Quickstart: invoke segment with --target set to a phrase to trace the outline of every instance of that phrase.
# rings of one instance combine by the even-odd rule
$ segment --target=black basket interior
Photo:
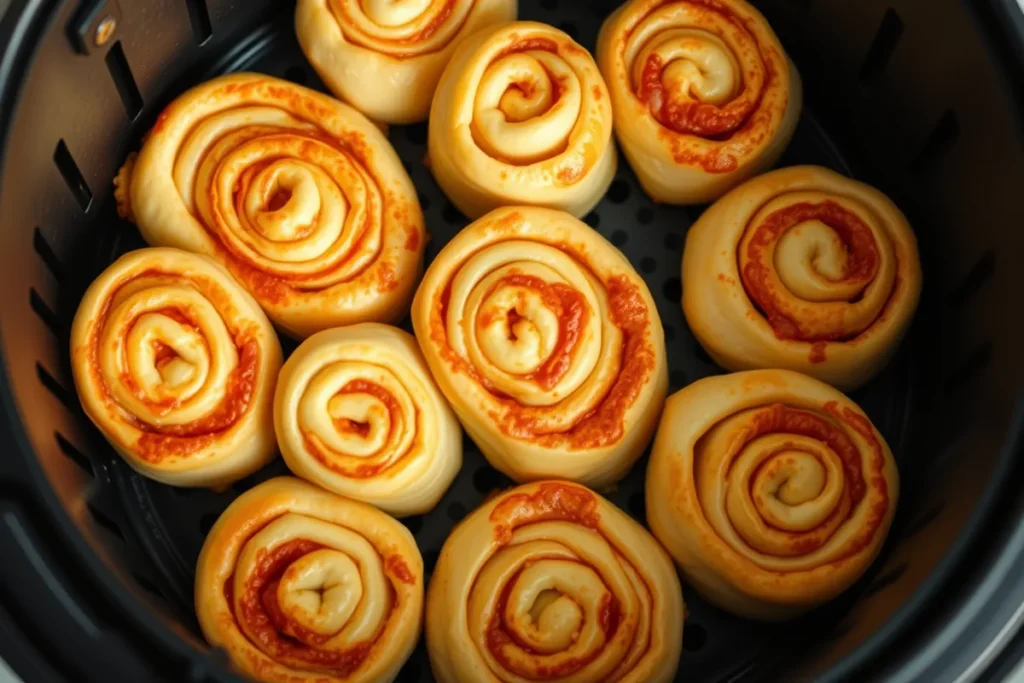
[[[886,372],[853,395],[889,441],[899,461],[903,483],[900,508],[885,552],[865,578],[842,598],[786,628],[754,623],[723,614],[686,589],[689,610],[679,680],[724,681],[848,674],[922,614],[967,551],[964,535],[996,498],[996,480],[1021,383],[1021,323],[1002,303],[1021,289],[1021,270],[1004,261],[1022,247],[1024,169],[1010,104],[975,27],[959,3],[934,0],[766,0],[757,3],[773,23],[805,79],[806,105],[797,133],[779,165],[818,163],[865,180],[887,192],[907,212],[921,242],[926,292],[911,334]],[[77,303],[90,281],[120,253],[144,246],[135,228],[118,219],[111,197],[111,178],[165,104],[185,88],[220,73],[247,68],[323,89],[294,40],[290,4],[234,0],[63,3],[18,35],[36,51],[26,50],[24,85],[11,109],[0,112],[0,137],[9,114],[0,198],[0,332],[6,384],[3,400],[12,425],[11,476],[0,480],[0,497],[31,498],[38,512],[70,529],[67,547],[52,562],[80,563],[80,553],[98,554],[110,579],[92,598],[123,612],[126,601],[145,607],[110,619],[142,624],[127,639],[163,644],[146,652],[166,676],[202,680],[223,670],[206,656],[192,609],[193,570],[203,539],[221,511],[243,490],[286,469],[281,460],[221,493],[171,488],[141,478],[124,465],[83,416],[70,378],[68,332]],[[673,390],[719,371],[693,339],[680,310],[680,261],[686,231],[704,208],[656,206],[644,195],[624,159],[611,190],[585,221],[620,247],[651,287],[664,322]],[[494,490],[512,483],[492,469],[467,438],[465,465],[444,500],[429,514],[403,520],[415,535],[429,572],[451,527]],[[392,128],[389,135],[417,187],[431,237],[427,259],[468,222],[439,191],[425,165],[426,124]],[[593,50],[598,28],[614,1],[521,0],[519,17],[554,24]],[[608,497],[642,522],[644,458]],[[80,41],[106,11],[118,16],[117,34],[102,50]],[[398,680],[430,680],[429,664],[421,644]]]

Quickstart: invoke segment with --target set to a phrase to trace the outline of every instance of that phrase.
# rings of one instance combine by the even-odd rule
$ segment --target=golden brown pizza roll
[[[670,559],[647,530],[603,498],[579,485],[556,480],[523,485],[495,496],[458,525],[444,545],[428,588],[426,626],[427,646],[434,675],[440,683],[466,683],[530,681],[609,681],[641,683],[665,683],[674,679],[681,652],[685,609],[678,578]]]
[[[899,476],[889,447],[862,411],[839,391],[806,375],[784,370],[758,370],[702,379],[668,398],[647,471],[646,500],[648,525],[681,567],[686,579],[707,599],[722,608],[745,617],[769,620],[789,619],[835,597],[856,581],[875,559],[888,532],[898,500]]]
[[[393,681],[415,647],[421,630],[424,586],[422,559],[411,533],[398,522],[373,507],[338,496],[291,477],[279,477],[260,484],[236,499],[222,514],[207,537],[199,557],[195,585],[195,607],[200,626],[209,643],[226,651],[233,665],[246,676],[259,681],[279,683],[373,683]]]
[[[794,133],[803,103],[800,77],[765,18],[745,0],[629,0],[605,21],[598,38],[597,59],[610,91],[617,137],[644,190],[654,201],[675,204],[692,204],[710,202],[744,180],[767,169],[778,159]]]
[[[430,369],[467,431],[493,466],[519,482],[552,477],[570,479],[596,487],[607,486],[622,477],[639,457],[652,436],[667,389],[667,372],[662,324],[648,288],[623,255],[587,225],[563,212],[540,208],[512,207],[495,210],[463,230],[439,253],[427,272],[413,304],[413,325]]]
[[[304,54],[332,92],[374,120],[398,124],[426,120],[437,84],[458,43],[466,36],[483,28],[511,21],[516,18],[517,0],[298,0],[295,18],[296,33]]]
[[[149,244],[171,246],[214,256],[254,295],[274,323],[292,335],[303,337],[321,329],[367,321],[395,322],[405,315],[422,262],[425,240],[424,222],[414,187],[386,137],[362,115],[346,105],[317,92],[268,76],[241,73],[218,78],[183,93],[161,113],[137,157],[125,165],[116,181],[121,214],[134,221]]]
[[[413,337],[397,328],[369,323],[319,332],[302,343],[285,364],[278,382],[275,401],[276,433],[284,458],[293,473],[338,494],[375,505],[394,515],[422,514],[435,506],[452,482],[462,463],[462,434],[457,419],[434,382]]]
[[[76,387],[84,411],[120,455],[137,471],[156,480],[178,486],[222,487],[257,470],[276,456],[272,410],[274,388],[283,358],[278,338],[260,307],[220,265],[203,256],[168,248],[152,248],[130,252],[113,263],[88,287],[74,319],[71,335],[71,358]]]
[[[915,237],[902,212],[878,190],[820,167],[791,167],[760,176],[729,193],[707,210],[688,232],[683,259],[683,306],[690,329],[716,362],[728,369],[784,368],[801,371],[848,391],[864,384],[888,362],[911,321],[919,299],[922,279]]]
[[[477,218],[495,208],[508,205],[534,205],[564,210],[580,218],[591,210],[608,190],[618,165],[612,137],[613,123],[607,88],[591,55],[562,31],[537,22],[517,22],[479,31],[461,43],[445,70],[431,108],[428,134],[429,164],[437,182],[454,205],[471,218]]]

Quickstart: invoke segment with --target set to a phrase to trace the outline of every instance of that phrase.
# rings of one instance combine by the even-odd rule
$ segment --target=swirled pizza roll
[[[799,75],[763,15],[743,0],[629,0],[606,20],[598,37],[597,58],[609,88],[615,115],[615,130],[623,151],[646,192],[655,201],[673,204],[694,204],[712,201],[739,183],[769,168],[779,157],[795,131],[802,104],[802,88]]]
[[[836,597],[856,581],[875,559],[887,535],[898,501],[899,481],[896,465],[887,444],[862,411],[839,391],[806,375],[784,370],[758,370],[702,379],[669,397],[654,445],[647,474],[646,499],[648,525],[681,567],[686,578],[707,599],[722,608],[745,617],[768,620],[788,619]]]
[[[922,282],[916,239],[904,215],[888,198],[875,189],[820,167],[795,167],[778,170],[745,183],[711,206],[689,230],[683,256],[683,307],[690,329],[716,362],[728,369],[784,368],[801,371],[848,391],[860,386],[877,373],[893,355],[917,308]]]
[[[235,500],[223,513],[209,533],[199,557],[195,585],[195,607],[200,626],[209,643],[226,651],[235,667],[254,680],[277,683],[392,682],[415,647],[421,630],[424,586],[422,558],[411,534],[403,525],[373,507],[343,498],[291,477],[279,477],[256,486]]]
[[[125,164],[116,182],[120,213],[137,224],[145,240],[155,246],[171,246],[214,256],[254,295],[274,323],[292,335],[303,337],[321,329],[362,322],[396,322],[406,313],[421,267],[425,241],[424,223],[414,187],[386,137],[362,114],[323,94],[268,76],[243,73],[220,77],[185,92],[162,112],[137,157]]]
[[[462,230],[438,255],[429,268],[413,303],[413,325],[432,373],[466,429],[493,466],[519,482],[552,477],[570,479],[596,487],[607,486],[622,477],[641,454],[651,438],[667,389],[667,372],[662,324],[648,288],[622,254],[588,226],[563,212],[538,208],[515,207],[496,210]]]
[[[612,135],[612,110],[605,83],[591,55],[562,31],[537,22],[517,22],[479,31],[465,40],[456,51],[442,77],[431,108],[428,137],[430,167],[437,182],[454,205],[471,218],[477,218],[495,208],[508,205],[533,205],[561,209],[580,218],[591,210],[608,190],[618,165]]]
[[[517,0],[298,0],[295,18],[296,33],[304,54],[332,92],[374,120],[397,124],[426,120],[437,84],[458,43],[466,36],[480,29],[515,20]]]
[[[422,514],[435,506],[452,482],[462,463],[462,434],[457,419],[434,382],[413,337],[397,328],[371,323],[319,332],[302,343],[285,364],[278,382],[275,401],[276,433],[284,458],[293,473],[340,495],[370,503],[394,515]]]
[[[173,249],[155,248],[133,251],[115,261],[88,287],[74,319],[71,335],[71,361],[77,391],[86,414],[129,465],[146,476],[171,485],[222,487],[257,470],[276,456],[271,402],[283,355],[276,334],[257,304],[222,267],[206,257]]]
[[[566,482],[548,481],[521,486],[497,495],[458,525],[444,545],[428,589],[426,617],[427,646],[434,675],[442,683],[553,681],[661,683],[673,680],[681,652],[685,610],[678,578],[670,559],[649,533],[615,506],[582,486]]]

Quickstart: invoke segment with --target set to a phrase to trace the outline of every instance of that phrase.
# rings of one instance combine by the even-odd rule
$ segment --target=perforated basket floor
[[[199,634],[192,607],[193,571],[203,540],[218,516],[236,496],[265,479],[288,472],[280,460],[222,493],[166,487],[137,476],[108,448],[99,453],[106,476],[97,478],[90,505],[96,519],[124,538],[132,553],[133,575],[143,588],[163,599],[187,626]],[[680,263],[686,231],[704,208],[655,206],[643,193],[621,154],[619,172],[607,195],[585,221],[621,249],[646,280],[656,300],[664,326],[670,366],[670,387],[673,392],[700,378],[721,372],[695,341],[687,327],[680,306]],[[741,620],[709,606],[683,584],[688,609],[679,681],[731,681],[769,676],[776,664],[790,653],[823,647],[840,633],[843,612],[858,595],[881,588],[893,578],[874,571],[838,601],[786,629]],[[466,439],[464,466],[442,502],[428,514],[403,520],[416,537],[429,576],[450,529],[490,493],[513,483],[488,465],[474,444]],[[296,44],[288,12],[238,43],[232,53],[203,72],[190,75],[195,82],[228,71],[250,68],[324,90]],[[468,222],[441,193],[424,164],[427,133],[426,124],[392,128],[389,135],[417,188],[432,240],[427,251],[427,261]],[[910,354],[903,351],[882,375],[853,396],[865,409],[899,457],[910,398]],[[59,317],[69,322],[85,286],[121,253],[145,246],[135,228],[119,220],[112,205],[103,208],[88,242],[90,250],[72,277],[76,288],[60,308]],[[590,3],[548,0],[520,0],[520,17],[557,25],[592,51],[602,18]],[[814,111],[805,111],[796,134],[779,165],[814,163],[849,172]],[[645,456],[615,490],[604,493],[616,504],[643,523]],[[432,681],[425,649],[422,642],[402,672],[399,681]],[[286,354],[295,344],[284,339]]]

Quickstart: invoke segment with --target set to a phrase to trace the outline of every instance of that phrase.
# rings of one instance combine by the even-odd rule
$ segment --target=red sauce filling
[[[656,355],[650,339],[648,309],[639,286],[625,276],[615,276],[606,282],[611,321],[623,334],[620,371],[608,392],[595,408],[585,415],[568,431],[558,434],[540,433],[540,421],[525,407],[497,390],[480,375],[478,371],[449,346],[446,331],[450,293],[450,281],[439,295],[435,314],[431,319],[431,337],[453,370],[467,374],[489,391],[504,407],[503,413],[495,416],[502,431],[515,438],[532,440],[543,445],[565,445],[577,449],[595,448],[619,441],[624,433],[624,414],[636,401],[656,365]],[[571,256],[585,269],[582,258],[569,245],[561,244],[559,248]]]
[[[147,462],[158,463],[167,458],[186,457],[212,445],[221,433],[229,431],[248,411],[259,380],[260,344],[249,332],[230,329],[232,323],[226,320],[238,350],[238,364],[229,376],[222,401],[210,415],[189,423],[158,427],[144,422],[137,416],[127,414],[114,399],[100,369],[99,357],[100,337],[108,320],[112,303],[121,289],[132,281],[143,278],[172,278],[182,282],[188,281],[208,298],[219,309],[227,305],[215,283],[208,282],[205,278],[188,278],[181,274],[150,270],[130,275],[110,293],[93,326],[89,343],[89,362],[95,385],[99,388],[106,407],[141,433],[136,444],[122,444]],[[119,379],[127,389],[156,413],[167,413],[181,406],[181,401],[152,402],[146,397],[133,376],[124,372]],[[166,308],[155,311],[145,311],[140,315],[154,313],[171,318],[184,325],[195,328],[194,313],[184,308]],[[158,366],[177,356],[173,349],[158,341],[155,355]]]
[[[819,203],[797,203],[773,212],[759,225],[753,228],[754,233],[747,246],[747,263],[740,269],[745,291],[761,310],[778,339],[823,342],[843,339],[842,332],[815,336],[805,331],[798,320],[783,310],[782,300],[775,288],[771,276],[772,263],[767,262],[766,251],[790,229],[804,222],[817,220],[829,226],[840,237],[848,253],[847,271],[841,282],[870,282],[877,273],[880,259],[876,242],[871,230],[859,217],[832,200]],[[812,351],[812,363],[824,360],[824,346]]]
[[[330,265],[321,271],[287,276],[265,271],[261,265],[232,250],[221,236],[223,226],[203,224],[209,234],[216,239],[218,256],[260,301],[266,304],[281,305],[292,299],[308,296],[311,289],[299,285],[329,275],[338,265]],[[370,231],[369,221],[384,214],[380,203],[399,205],[405,203],[383,189],[372,173],[372,147],[360,133],[351,131],[340,137],[333,137],[322,131],[281,128],[275,132],[308,139],[310,145],[318,143],[324,144],[351,158],[353,165],[365,170],[363,177],[376,190],[364,192],[364,198],[369,202],[366,225],[352,227],[361,231],[352,252],[356,254],[364,244]],[[227,84],[218,91],[219,95],[245,101],[269,103],[309,121],[332,117],[335,112],[298,88],[278,85],[271,81],[257,81]],[[395,287],[396,279],[393,269],[389,276],[380,278],[380,292],[386,292]],[[449,14],[455,0],[450,0],[445,8],[428,30],[431,34]],[[166,124],[166,118],[174,114],[174,103],[162,113],[153,132]],[[214,187],[196,189],[208,193],[211,206],[217,206]],[[376,258],[369,261],[366,268],[381,264],[379,249]],[[408,241],[414,251],[418,246],[418,237]],[[201,217],[196,214],[195,219],[202,223]],[[358,277],[361,273],[352,273],[352,278]],[[242,188],[235,188],[236,194]]]
[[[563,435],[574,448],[596,448],[619,441],[624,433],[624,420],[627,410],[634,404],[656,365],[656,356],[649,338],[649,315],[639,287],[624,276],[617,276],[606,282],[612,323],[622,331],[623,337],[620,371],[609,391],[600,403],[567,433]],[[509,426],[510,433],[520,438],[535,434],[537,426],[532,419],[521,413],[513,414]],[[542,443],[556,443],[561,435],[542,435],[537,438]]]
[[[358,670],[368,656],[373,646],[373,641],[362,642],[340,651],[327,651],[316,649],[334,636],[320,634],[309,630],[282,609],[277,598],[277,588],[283,575],[290,565],[305,555],[325,547],[317,543],[303,539],[297,539],[282,544],[271,551],[259,550],[258,564],[245,586],[239,601],[237,618],[246,624],[248,635],[254,639],[258,647],[274,659],[284,658],[301,661],[335,676],[346,678]]]
[[[848,543],[842,555],[832,561],[838,561],[857,554],[871,543],[889,511],[888,485],[883,474],[885,459],[883,450],[868,419],[848,408],[842,408],[835,402],[828,402],[821,407],[824,412],[852,429],[865,440],[871,452],[870,463],[871,479],[866,480],[862,467],[862,458],[855,443],[843,430],[828,420],[811,412],[777,404],[756,413],[748,432],[744,434],[744,442],[748,443],[765,434],[778,433],[803,435],[824,443],[838,455],[843,464],[845,494],[850,502],[839,507],[818,528],[827,527],[837,514],[846,514],[864,498],[869,488],[874,489],[879,496],[863,526]],[[821,546],[827,539],[817,536],[814,529],[801,533],[793,533],[792,548],[797,554],[811,552]],[[749,481],[756,481],[756,476]]]
[[[339,265],[331,264],[319,271],[285,275],[265,271],[260,263],[232,250],[220,234],[228,229],[220,224],[223,219],[215,212],[213,226],[205,225],[199,215],[194,216],[218,242],[222,257],[253,294],[262,301],[280,303],[304,291],[297,285],[329,275]],[[305,138],[296,157],[304,159],[313,156],[316,144],[322,144],[348,157],[353,165],[369,170],[369,146],[359,133],[352,132],[344,139],[334,138],[321,131],[268,127],[268,136],[285,134],[294,138]],[[363,225],[350,225],[349,229],[358,230],[359,237],[353,242],[350,253],[359,254],[372,232],[371,222],[375,216],[384,215],[377,198],[384,193],[371,174],[367,173],[361,176],[377,188],[376,193],[367,188],[360,196],[366,202],[365,219]],[[234,210],[239,220],[245,222],[244,198],[253,179],[258,172],[278,159],[263,159],[242,172],[233,190]],[[217,206],[216,187],[212,185],[196,191],[206,191],[211,206]],[[311,233],[315,226],[311,224],[297,235],[298,240]],[[288,100],[298,99],[299,94],[286,91]],[[351,274],[353,278],[359,276],[360,272]],[[294,106],[288,111],[297,111]]]
[[[782,404],[776,404],[756,414],[745,437],[747,443],[765,434],[781,433],[801,435],[823,442],[837,454],[843,463],[846,487],[850,493],[851,501],[854,505],[864,497],[866,488],[861,469],[860,455],[855,444],[843,431],[825,419],[811,412],[792,408]]]
[[[554,666],[539,664],[527,667],[518,666],[516,661],[505,653],[506,647],[512,645],[531,655],[540,655],[522,640],[514,629],[507,629],[504,620],[511,592],[523,571],[533,563],[531,562],[518,569],[509,579],[504,586],[486,631],[487,648],[498,663],[506,670],[528,679],[554,680],[569,676],[583,669],[602,653],[598,648],[585,657],[576,657],[568,658]],[[611,639],[621,621],[621,608],[617,599],[609,593],[603,596],[599,609],[599,623],[606,637],[606,642]],[[559,556],[559,561],[574,561]],[[581,561],[576,561],[580,564],[586,564]]]
[[[559,322],[559,339],[551,355],[539,369],[523,378],[530,380],[547,390],[554,388],[562,379],[571,367],[571,363],[577,349],[583,326],[586,324],[589,312],[583,295],[564,283],[548,283],[538,277],[515,273],[505,277],[492,288],[491,292],[502,286],[519,287],[531,289],[539,293],[546,307],[555,314]],[[522,317],[513,309],[507,312],[507,323],[510,339],[515,339],[514,326]],[[493,322],[486,315],[480,319],[480,324],[485,326]]]
[[[691,4],[702,6],[718,14],[740,31],[747,33],[758,50],[758,68],[764,71],[763,85],[759,92],[750,92],[750,86],[724,106],[677,99],[662,83],[662,72],[666,65],[659,55],[651,55],[643,66],[635,94],[663,127],[663,138],[670,147],[673,159],[677,164],[700,167],[710,174],[730,173],[738,168],[738,157],[744,156],[761,144],[771,132],[772,112],[775,108],[774,97],[768,98],[778,82],[775,61],[781,58],[773,50],[757,44],[756,31],[746,19],[736,16],[727,4],[714,0],[686,0]],[[716,146],[710,150],[703,150],[685,136],[730,143],[726,146]],[[781,103],[785,107],[787,94],[780,93]],[[753,77],[748,75],[745,81],[749,82]]]
[[[387,573],[397,580],[408,585],[416,585],[416,578],[402,556],[397,554],[392,554],[385,559],[384,566]]]
[[[814,342],[811,347],[811,351],[809,357],[810,363],[817,364],[827,361],[827,357],[826,350],[827,346],[827,342]]]
[[[439,297],[438,316],[432,323],[432,336],[440,345],[442,353],[456,369],[467,373],[489,390],[506,408],[505,416],[498,416],[500,428],[513,438],[528,439],[547,445],[567,442],[569,447],[580,449],[600,447],[620,440],[624,432],[624,419],[626,411],[635,402],[656,364],[656,356],[649,337],[649,315],[639,287],[624,276],[617,276],[606,282],[611,320],[623,332],[623,344],[619,374],[601,402],[571,429],[561,434],[541,434],[539,421],[524,406],[496,391],[481,377],[477,371],[448,346],[444,324],[451,292],[446,288]]]
[[[444,23],[451,15],[454,9],[457,0],[447,0],[443,8],[431,20],[426,26],[417,33],[398,41],[401,44],[406,44],[422,42],[430,38]]]
[[[418,250],[421,242],[420,233],[420,229],[415,226],[407,226],[407,237],[405,247],[408,251],[414,252]]]
[[[496,540],[499,544],[507,544],[516,528],[529,524],[546,521],[568,521],[593,529],[597,529],[600,519],[597,496],[581,486],[557,482],[548,482],[540,485],[534,493],[517,493],[509,495],[495,505],[489,516],[489,520],[493,523]]]
[[[554,39],[535,37],[515,41],[501,51],[494,57],[494,62],[510,54],[532,51],[545,51],[557,54],[559,51],[559,45]]]
[[[637,95],[648,107],[655,119],[664,126],[680,134],[688,134],[708,138],[727,136],[738,130],[748,119],[759,104],[759,99],[739,98],[723,106],[687,100],[681,101],[671,93],[667,92],[662,80],[662,72],[666,65],[658,54],[651,54],[643,66]]]
[[[258,381],[257,373],[260,351],[258,342],[251,340],[236,342],[241,344],[239,362],[228,381],[224,398],[215,411],[199,420],[181,425],[169,425],[158,428],[134,420],[137,428],[144,431],[136,445],[136,453],[147,462],[159,462],[167,457],[185,457],[212,444],[218,433],[228,431],[247,412]]]
[[[316,435],[311,432],[302,431],[307,450],[326,468],[352,478],[371,478],[390,468],[401,459],[404,453],[387,453],[385,460],[349,467],[345,467],[337,461],[335,453],[326,447]],[[391,425],[395,425],[401,419],[401,407],[392,394],[378,384],[361,379],[351,381],[339,390],[337,394],[365,394],[373,396],[383,404],[389,412]],[[333,421],[338,431],[351,433],[364,438],[369,434],[369,425],[345,419]]]

